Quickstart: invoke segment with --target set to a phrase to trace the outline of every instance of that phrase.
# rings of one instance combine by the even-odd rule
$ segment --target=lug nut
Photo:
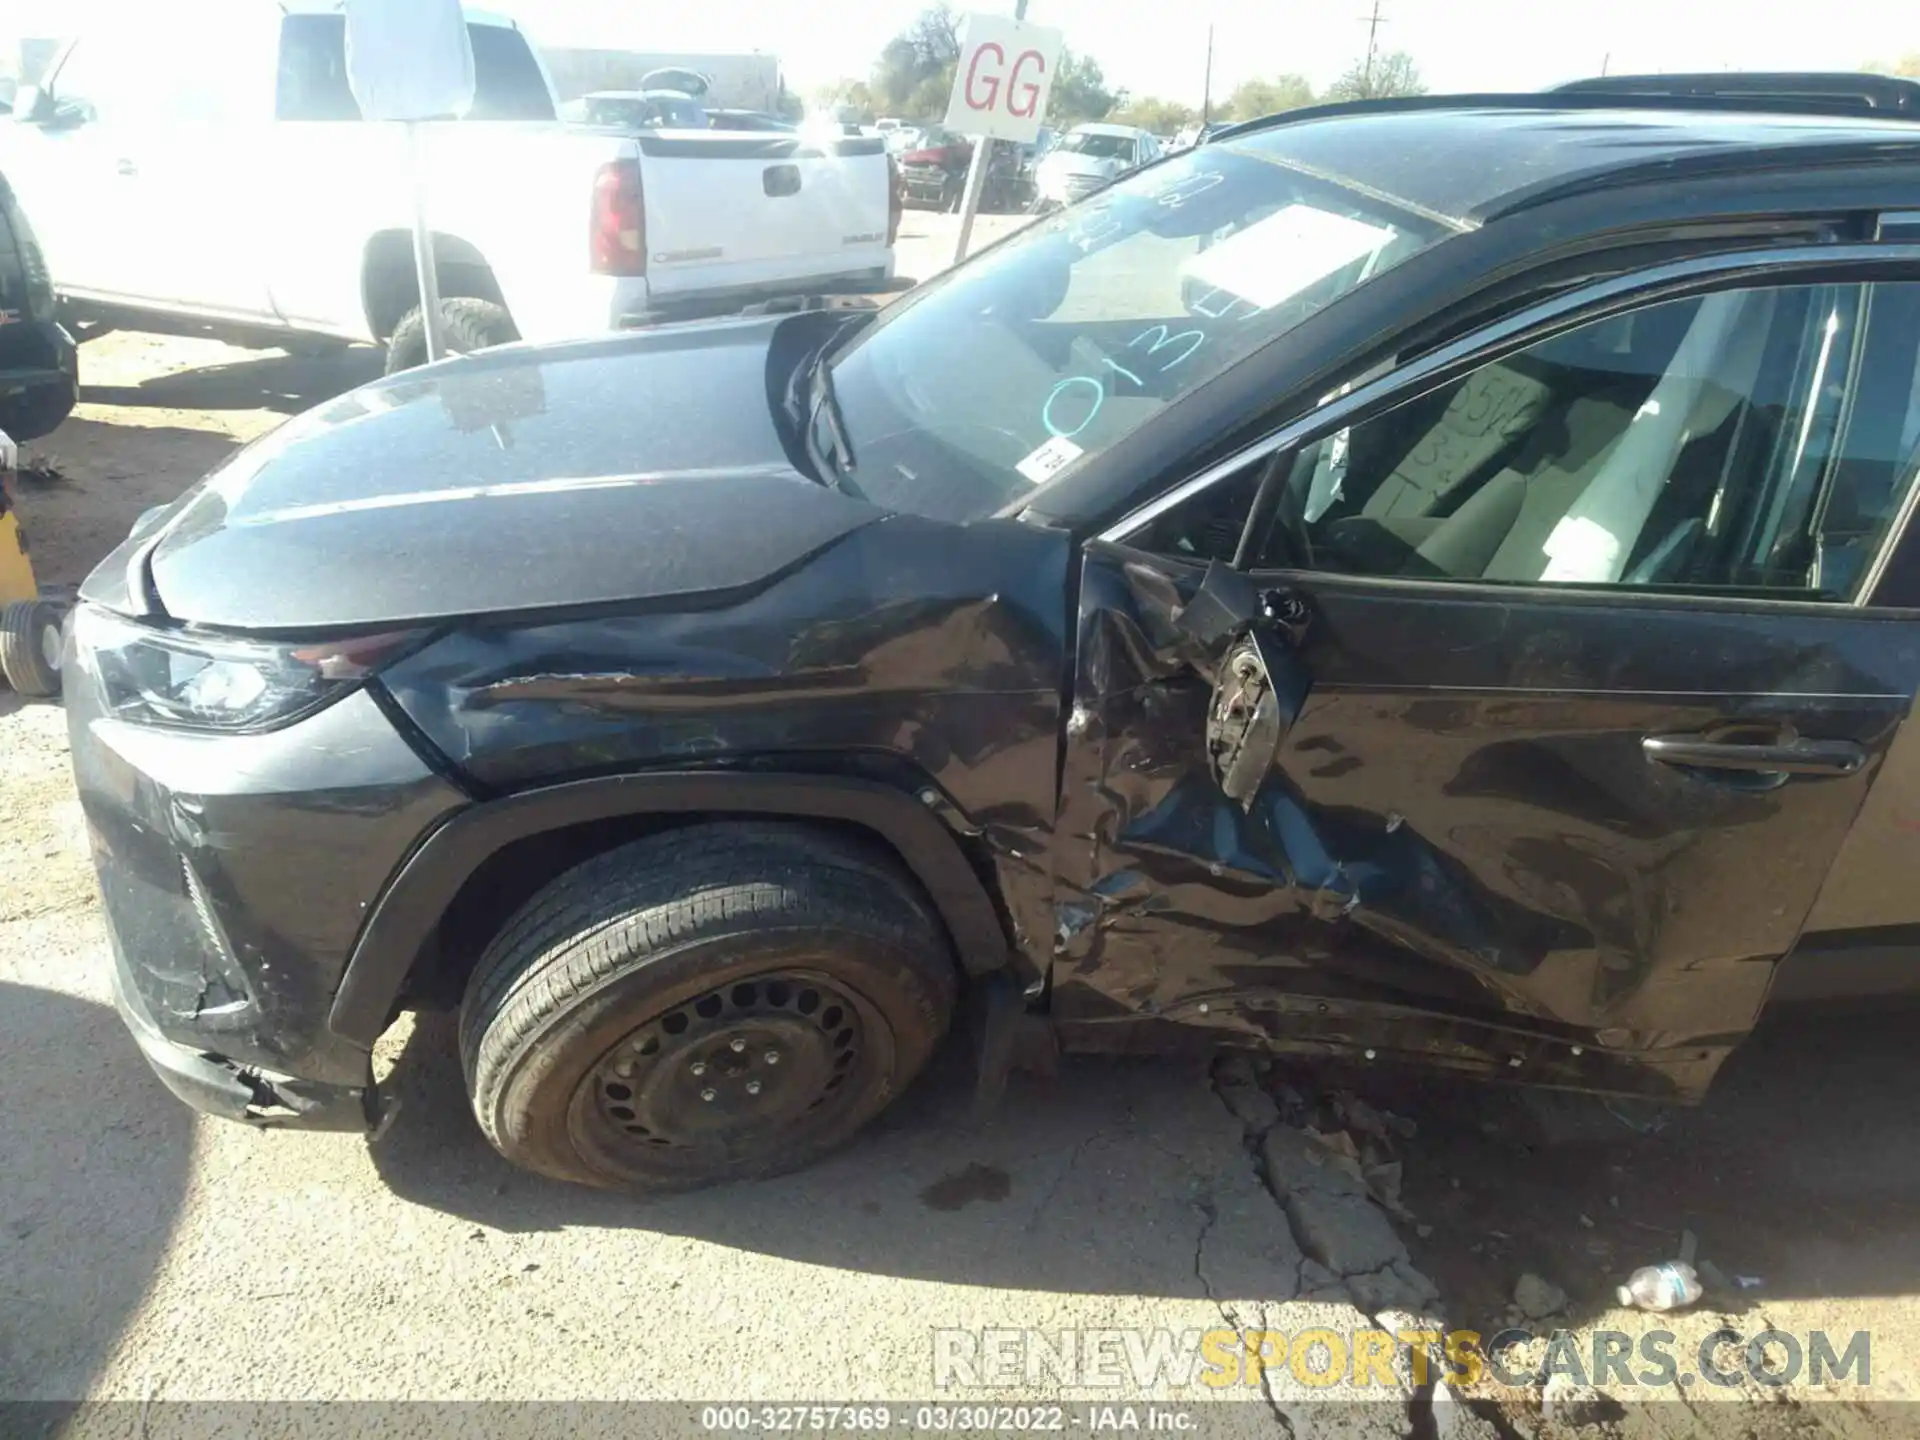
[[[730,1042],[730,1049],[735,1053],[743,1053],[747,1047],[745,1040],[737,1038]]]
[[[781,1058],[780,1053],[776,1050],[769,1050],[764,1053],[763,1058],[765,1064],[772,1066],[779,1064]]]
[[[696,1061],[690,1067],[690,1073],[696,1077],[703,1076],[707,1071],[707,1066],[705,1062]]]
[[[761,1082],[754,1080],[747,1082],[745,1086],[746,1092],[750,1095],[756,1095],[761,1092]]]
[[[712,1088],[704,1088],[700,1093],[701,1099],[705,1102],[711,1103],[717,1099],[717,1092]]]

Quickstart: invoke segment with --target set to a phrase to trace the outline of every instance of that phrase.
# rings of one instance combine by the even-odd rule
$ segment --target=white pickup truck
[[[336,5],[305,0],[184,0],[118,9],[114,25],[82,33],[65,46],[38,90],[23,90],[0,130],[0,164],[39,229],[65,315],[81,326],[206,330],[241,342],[293,347],[351,340],[388,343],[390,371],[425,359],[411,241],[412,199],[405,127],[362,121],[345,76],[344,20]],[[453,349],[517,339],[556,340],[660,320],[726,313],[773,298],[885,288],[892,280],[898,211],[881,140],[665,130],[637,134],[559,124],[551,84],[534,48],[513,22],[468,12],[477,84],[468,118],[425,126],[429,214]]]

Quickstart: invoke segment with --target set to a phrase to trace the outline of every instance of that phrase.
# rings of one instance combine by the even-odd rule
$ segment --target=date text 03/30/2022
[[[1179,1407],[1148,1404],[959,1405],[724,1405],[704,1407],[700,1413],[700,1428],[720,1435],[802,1432],[846,1432],[989,1433],[1052,1432],[1187,1434],[1197,1428],[1193,1412]]]

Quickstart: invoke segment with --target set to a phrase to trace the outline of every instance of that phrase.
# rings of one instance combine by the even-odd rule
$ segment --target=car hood
[[[773,420],[768,374],[781,319],[758,316],[553,346],[510,346],[392,377],[324,403],[237,454],[167,512],[152,518],[83,587],[83,596],[112,608],[140,610],[129,598],[147,594],[173,619],[241,630],[301,631],[738,591],[765,581],[882,513],[814,482],[794,466]],[[781,345],[782,374],[798,358]]]

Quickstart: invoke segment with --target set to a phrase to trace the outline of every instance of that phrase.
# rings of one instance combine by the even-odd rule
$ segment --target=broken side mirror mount
[[[1205,646],[1211,647],[1229,638],[1252,623],[1260,615],[1260,594],[1247,574],[1215,560],[1210,565],[1194,597],[1173,616],[1173,622],[1180,631]]]
[[[1175,616],[1175,626],[1208,648],[1222,647],[1207,719],[1205,745],[1213,773],[1227,798],[1248,811],[1276,759],[1281,743],[1301,712],[1312,683],[1299,651],[1312,615],[1305,597],[1288,590],[1261,591],[1247,574],[1215,561],[1192,600]]]
[[[1216,781],[1230,800],[1248,809],[1277,751],[1281,733],[1278,698],[1270,681],[1270,671],[1258,633],[1250,633],[1234,643],[1223,660],[1208,712],[1206,748]]]
[[[1282,742],[1299,715],[1312,685],[1305,669],[1290,643],[1268,626],[1260,624],[1232,643],[1223,659],[1208,712],[1206,746],[1214,777],[1228,799],[1248,812],[1276,760]]]

